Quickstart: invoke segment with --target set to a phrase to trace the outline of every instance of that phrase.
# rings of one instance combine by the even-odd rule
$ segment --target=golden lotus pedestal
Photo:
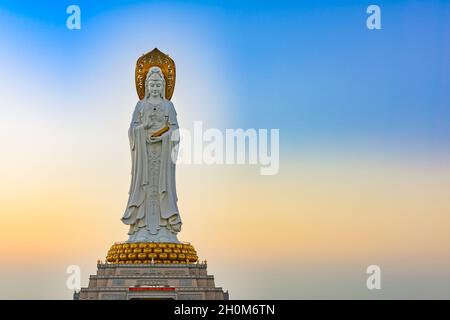
[[[187,243],[178,244],[170,243],[123,243],[114,244],[108,252],[105,264],[99,261],[97,265],[97,274],[90,276],[88,288],[83,288],[73,298],[83,300],[118,300],[151,299],[196,300],[228,300],[228,293],[221,288],[215,286],[214,276],[207,274],[207,266],[206,262],[199,263],[196,251],[193,246]]]

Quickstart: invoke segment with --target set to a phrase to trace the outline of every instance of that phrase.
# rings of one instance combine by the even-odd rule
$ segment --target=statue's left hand
[[[150,141],[153,142],[158,142],[162,140],[162,136],[157,136],[159,137],[150,137]]]

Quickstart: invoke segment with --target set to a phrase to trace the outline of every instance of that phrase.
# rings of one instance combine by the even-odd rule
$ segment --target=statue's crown
[[[145,80],[148,72],[151,67],[156,66],[160,68],[163,72],[166,84],[165,87],[165,97],[170,100],[173,94],[175,83],[176,73],[174,60],[156,48],[151,51],[143,55],[137,60],[135,74],[136,88],[139,98],[143,99],[145,95]]]

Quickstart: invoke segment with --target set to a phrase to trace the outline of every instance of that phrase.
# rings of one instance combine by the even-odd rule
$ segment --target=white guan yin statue
[[[151,55],[138,62],[136,69],[136,83],[143,96],[138,102],[133,113],[129,131],[129,136],[132,164],[132,175],[127,206],[122,218],[123,223],[130,226],[128,242],[169,242],[178,243],[177,234],[181,229],[182,223],[177,204],[177,197],[175,179],[175,162],[178,141],[171,139],[172,133],[178,129],[177,116],[173,103],[166,98],[166,93],[173,94],[175,72],[173,63],[172,70],[168,56],[155,49]],[[170,79],[170,86],[168,89],[164,72]]]

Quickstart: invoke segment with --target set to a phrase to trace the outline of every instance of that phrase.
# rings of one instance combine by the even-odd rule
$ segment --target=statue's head
[[[149,98],[151,96],[155,98],[159,97],[165,99],[165,79],[162,70],[158,67],[155,66],[150,68],[147,74],[146,80],[145,83],[145,98]]]

